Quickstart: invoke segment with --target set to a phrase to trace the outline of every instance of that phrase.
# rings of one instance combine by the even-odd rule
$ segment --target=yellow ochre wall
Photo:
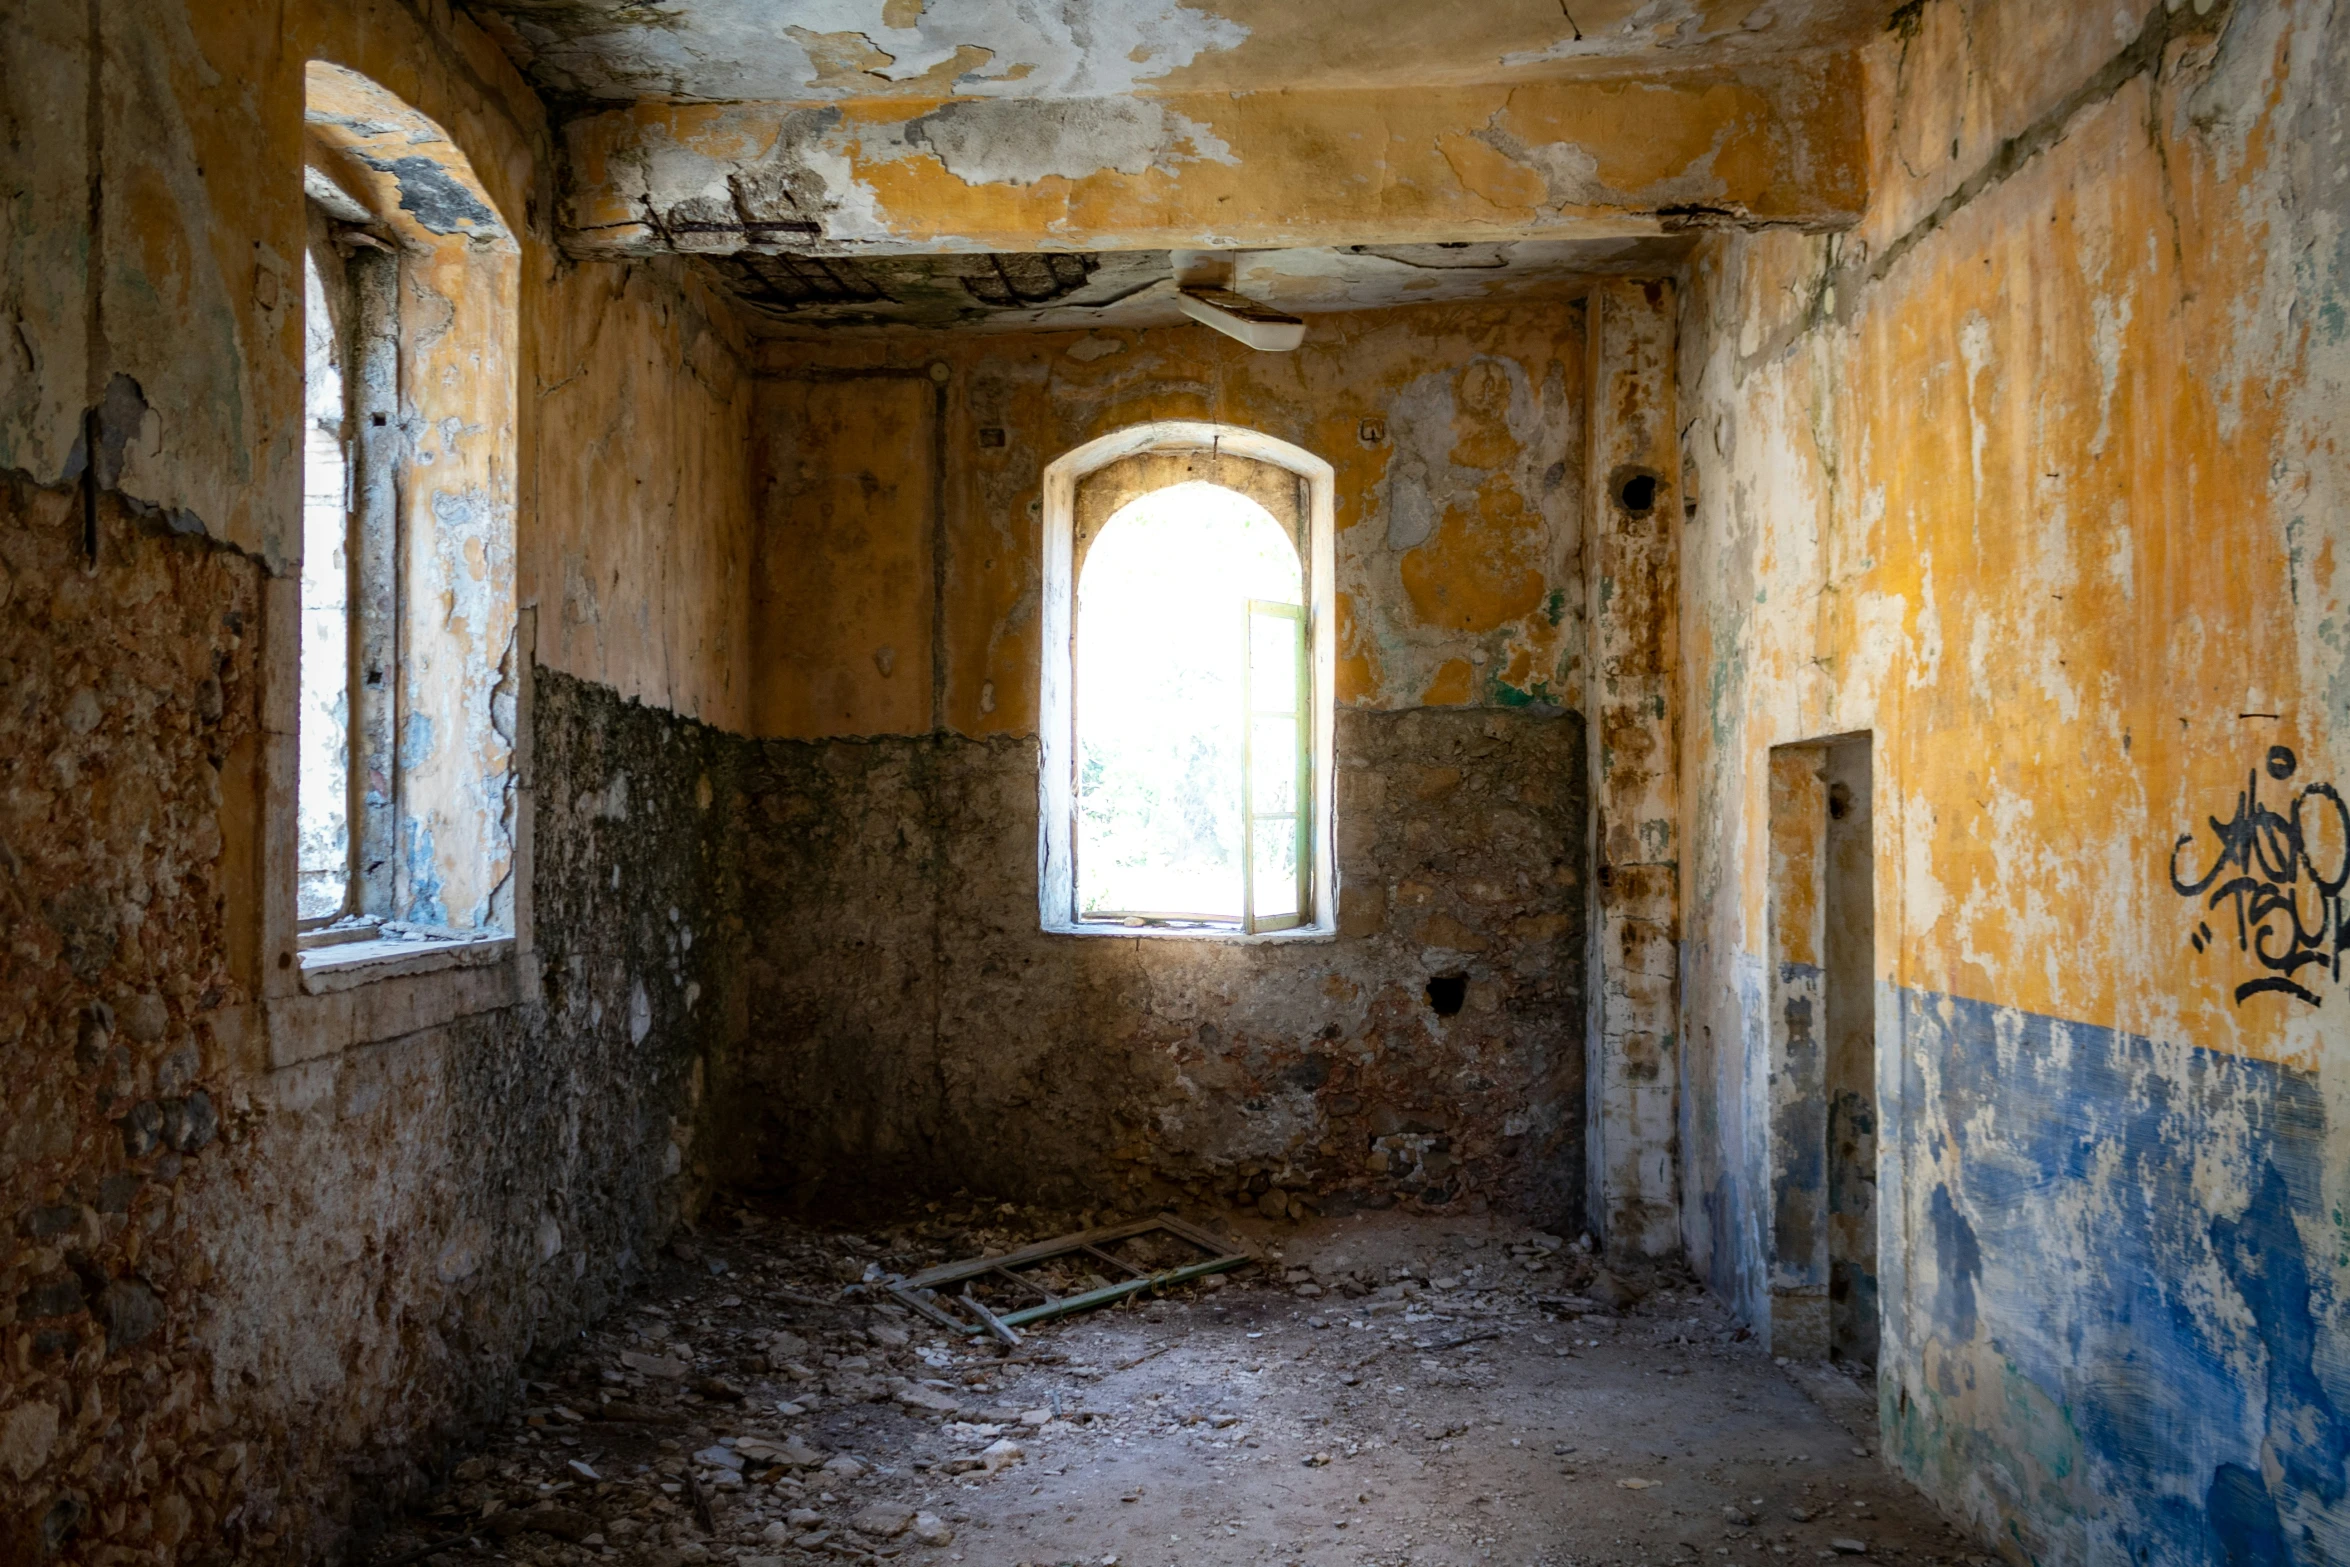
[[[1156,419],[1206,419],[1276,434],[1336,467],[1338,702],[1358,707],[1581,705],[1582,307],[1567,298],[1314,316],[1299,351],[1261,354],[1199,326],[1121,330],[780,340],[764,345],[758,410],[760,537],[753,622],[754,732],[780,738],[952,731],[972,736],[1033,734],[1037,723],[1042,467],[1060,454],[1101,434]],[[946,406],[944,484],[936,484],[934,404]],[[944,650],[944,673],[933,693],[934,643]]]
[[[2350,21],[2297,0],[2083,10],[1997,0],[1928,0],[1864,53],[1873,197],[1853,232],[1709,239],[1684,294],[1680,407],[1695,513],[1685,533],[1684,1233],[1700,1265],[1749,1315],[1765,1315],[1772,1191],[1794,1168],[1757,1114],[1768,1072],[1769,748],[1862,730],[1874,737],[1882,1410],[1894,1459],[1945,1503],[2036,1560],[2302,1560],[2300,1541],[2343,1539],[2340,1303],[2350,1276],[2341,1105],[2350,1082],[2350,977],[2336,973],[2345,845],[2331,790],[2350,791],[2350,617],[2340,566],[2350,530],[2347,109]],[[2173,890],[2173,846],[2189,883],[2212,865],[2249,784],[2278,820],[2261,844],[2324,960],[2292,971],[2314,1000],[2236,988],[2272,972],[2239,943],[2234,907]],[[2271,911],[2250,937],[2285,952],[2292,916]],[[2307,852],[2286,852],[2296,798]]]

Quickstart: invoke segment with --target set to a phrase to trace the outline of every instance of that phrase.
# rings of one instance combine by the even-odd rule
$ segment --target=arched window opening
[[[519,248],[469,161],[438,124],[364,76],[318,60],[306,67],[304,332],[299,624],[282,628],[300,649],[293,829],[296,937],[303,970],[391,961],[401,943],[502,939],[516,930],[518,620],[513,537]]]
[[[1306,679],[1304,573],[1292,538],[1262,505],[1223,485],[1188,480],[1126,502],[1104,527],[1086,554],[1078,589],[1075,665],[1078,758],[1076,874],[1082,919],[1155,919],[1276,929],[1298,924],[1306,897],[1300,879],[1307,741],[1301,699]]]
[[[1047,468],[1040,913],[1046,929],[1082,934],[1274,936],[1328,934],[1334,897],[1329,806],[1332,645],[1330,468],[1292,445],[1232,427],[1167,421],[1121,432],[1069,453]]]

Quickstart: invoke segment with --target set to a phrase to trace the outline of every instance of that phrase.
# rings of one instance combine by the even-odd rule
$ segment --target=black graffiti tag
[[[2235,987],[2237,1004],[2259,993],[2282,993],[2318,1007],[2322,999],[2298,977],[2313,966],[2339,982],[2350,936],[2345,924],[2345,887],[2350,885],[2350,808],[2332,785],[2305,785],[2282,813],[2258,800],[2259,769],[2254,769],[2238,797],[2232,820],[2208,819],[2217,855],[2203,875],[2191,881],[2181,876],[2180,857],[2197,840],[2194,833],[2179,836],[2170,857],[2170,878],[2174,891],[2185,897],[2207,897],[2208,910],[2232,905],[2239,950],[2250,954],[2268,972]],[[2298,762],[2292,750],[2276,745],[2267,752],[2264,771],[2279,784],[2293,777]],[[2209,922],[2200,922],[2190,941],[2200,953],[2215,940]]]

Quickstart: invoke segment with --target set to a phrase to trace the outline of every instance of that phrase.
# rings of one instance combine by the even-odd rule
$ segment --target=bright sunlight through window
[[[1078,582],[1074,644],[1077,908],[1087,921],[1191,922],[1265,932],[1301,925],[1307,905],[1311,741],[1304,574],[1296,548],[1282,525],[1258,503],[1219,485],[1193,481],[1167,486],[1132,500],[1110,517],[1087,553]]]

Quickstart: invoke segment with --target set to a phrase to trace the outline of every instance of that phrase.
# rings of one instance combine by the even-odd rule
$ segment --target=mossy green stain
[[[1520,710],[1539,704],[1562,708],[1565,704],[1553,691],[1548,678],[1538,678],[1521,690],[1495,674],[1487,681],[1487,700],[1490,705]]]

